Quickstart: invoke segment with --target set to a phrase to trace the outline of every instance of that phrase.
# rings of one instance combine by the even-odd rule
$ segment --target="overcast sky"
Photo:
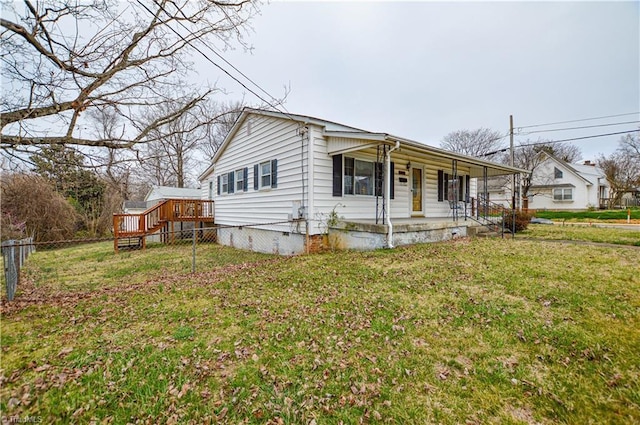
[[[274,2],[262,7],[261,14],[252,21],[253,31],[247,39],[254,49],[251,54],[239,50],[223,53],[228,60],[276,98],[282,96],[284,84],[291,88],[285,106],[289,112],[318,117],[377,132],[384,132],[437,146],[445,135],[454,130],[486,127],[508,133],[509,115],[513,114],[515,127],[622,114],[634,114],[604,119],[520,130],[515,144],[542,137],[554,140],[635,129],[639,123],[525,135],[524,131],[636,121],[640,120],[640,13],[637,2]],[[231,79],[221,77],[213,65],[195,58],[201,78],[208,78],[231,92],[230,98],[245,96],[250,103],[259,101]],[[620,135],[572,142],[581,147],[584,159],[594,159],[598,153],[608,154],[615,150]]]

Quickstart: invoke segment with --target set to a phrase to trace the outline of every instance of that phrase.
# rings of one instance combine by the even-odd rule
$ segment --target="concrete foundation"
[[[356,222],[340,222],[329,229],[328,242],[330,249],[374,250],[387,247],[388,225]],[[466,222],[442,221],[438,222],[431,222],[401,223],[393,224],[393,246],[397,246],[444,241],[467,236],[470,223]]]
[[[305,234],[253,228],[249,227],[239,227],[226,228],[222,227],[217,229],[217,242],[223,245],[245,250],[282,255],[294,255],[306,253],[307,238]],[[308,239],[309,247],[309,252],[319,252],[326,249],[337,250],[372,250],[386,248],[388,231],[387,225],[362,222],[348,222],[342,221],[328,229],[328,235],[310,235]],[[445,241],[461,237],[473,236],[477,226],[468,221],[433,221],[425,222],[410,221],[393,223],[393,245],[398,246]]]
[[[304,234],[286,232],[271,230],[259,229],[248,227],[221,228],[217,229],[217,242],[220,244],[240,249],[258,252],[282,255],[293,255],[305,253],[305,242],[306,238]]]

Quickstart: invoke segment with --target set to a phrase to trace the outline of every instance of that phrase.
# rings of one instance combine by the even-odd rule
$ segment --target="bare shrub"
[[[17,173],[3,176],[1,185],[2,193],[2,236],[4,240],[13,237],[33,236],[36,241],[47,241],[67,239],[73,237],[78,219],[77,213],[71,204],[59,194],[47,180],[36,175]],[[5,234],[5,229],[10,230],[9,234]]]

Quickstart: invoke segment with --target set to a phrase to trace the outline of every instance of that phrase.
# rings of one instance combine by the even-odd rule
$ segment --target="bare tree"
[[[500,149],[505,135],[502,135],[497,131],[486,128],[481,128],[474,130],[462,130],[454,131],[446,135],[439,145],[444,149],[463,154],[476,157],[486,156],[491,153],[497,153]]]
[[[241,42],[245,24],[256,10],[253,0],[210,0],[206,1],[170,0],[139,1],[123,3],[107,0],[72,2],[60,0],[36,1],[25,0],[23,9],[12,2],[5,2],[0,20],[2,48],[1,60],[5,79],[2,86],[11,88],[12,96],[1,96],[1,134],[0,147],[5,150],[47,145],[77,145],[120,149],[155,140],[159,134],[156,130],[175,121],[213,93],[211,87],[176,100],[172,95],[177,87],[185,88],[186,77],[193,67],[189,60],[195,45],[226,45],[234,39]],[[86,112],[98,109],[118,117],[122,124],[120,131],[107,138],[81,131],[87,128]],[[163,112],[148,121],[150,107]]]
[[[630,158],[640,163],[640,129],[638,132],[626,135],[622,137],[619,143],[619,149],[624,153],[630,156]]]
[[[209,109],[215,118],[213,124],[206,127],[208,134],[208,138],[201,144],[200,149],[208,160],[212,159],[222,144],[225,138],[239,117],[246,104],[244,100],[237,101],[216,103],[210,103]],[[284,102],[284,98],[278,101],[280,104]]]
[[[582,157],[582,153],[579,147],[575,145],[571,144],[561,143],[556,143],[553,142],[542,145],[540,149],[554,156],[554,157],[570,164],[579,161]]]
[[[608,156],[600,155],[597,161],[599,167],[604,173],[610,188],[610,195],[608,209],[620,204],[625,193],[637,191],[640,186],[640,153],[638,149],[640,146],[640,132],[627,135],[621,138],[618,149],[612,154]]]
[[[172,122],[155,130],[154,141],[146,144],[142,150],[141,155],[140,168],[146,180],[158,185],[185,187],[195,182],[198,170],[212,158],[244,107],[242,102],[216,102],[212,100],[207,100],[183,115],[179,119]]]

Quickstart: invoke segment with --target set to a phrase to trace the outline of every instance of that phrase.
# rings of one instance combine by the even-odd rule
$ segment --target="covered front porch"
[[[431,218],[421,217],[393,219],[392,246],[398,246],[436,242],[476,235],[484,227],[481,223],[469,217],[465,220],[462,216],[455,222],[449,217]],[[340,221],[328,228],[328,245],[333,249],[373,250],[388,247],[389,224],[377,223],[375,219]]]
[[[339,211],[343,218],[329,227],[329,242],[333,248],[372,249],[446,240],[471,235],[491,218],[496,218],[495,223],[500,222],[504,211],[493,210],[488,197],[488,179],[504,175],[509,182],[515,183],[516,205],[517,201],[520,174],[528,171],[501,164],[459,154],[386,134],[358,133],[331,133],[329,138],[328,153],[333,157],[334,185],[334,197],[341,196]]]

